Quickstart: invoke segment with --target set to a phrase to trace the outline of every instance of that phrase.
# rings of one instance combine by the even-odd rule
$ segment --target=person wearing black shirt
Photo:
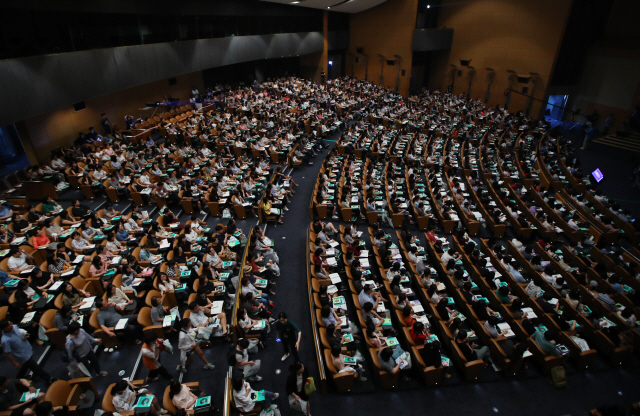
[[[24,232],[22,230],[29,227],[29,222],[23,219],[21,215],[17,213],[14,213],[12,219],[12,226],[14,233],[20,233]]]
[[[82,218],[89,215],[90,211],[86,206],[82,205],[81,206],[80,200],[75,200],[73,204],[72,213],[72,215],[76,218]]]
[[[100,123],[102,127],[105,134],[110,134],[111,132],[111,125],[109,119],[107,118],[105,113],[102,113]]]
[[[17,289],[14,293],[15,297],[17,303],[21,309],[25,309],[31,306],[35,309],[40,309],[46,306],[46,295],[43,296],[43,292],[36,287],[29,287],[31,286],[27,280],[20,280]]]
[[[289,367],[289,375],[286,382],[286,394],[296,402],[290,408],[300,410],[305,414],[310,415],[310,410],[309,395],[306,393],[305,388],[309,374],[307,369],[301,362],[297,361]],[[298,378],[302,378],[302,384],[299,389],[297,382]]]
[[[548,292],[544,292],[543,296],[539,296],[536,300],[536,301],[542,309],[544,313],[550,313],[555,314],[556,310],[548,301],[553,296]]]
[[[44,216],[43,213],[36,211],[34,207],[30,205],[28,207],[27,205],[28,213],[28,222],[34,224],[44,220]]]
[[[464,282],[462,287],[461,292],[467,302],[471,305],[472,305],[476,302],[473,300],[473,294],[471,291],[472,285],[470,281],[466,281],[468,282]]]
[[[460,331],[456,338],[456,344],[468,362],[476,360],[483,360],[487,357],[487,361],[490,361],[490,354],[488,346],[484,346],[478,349],[478,345],[474,343],[470,343],[469,338],[466,331]]]
[[[276,323],[276,329],[279,339],[281,339],[285,354],[284,355],[281,360],[284,361],[289,357],[290,353],[293,353],[294,359],[295,361],[299,361],[298,351],[301,340],[301,332],[297,325],[288,319],[285,312],[280,312],[278,321]]]
[[[439,369],[442,365],[441,350],[441,344],[438,340],[425,344],[423,348],[419,350],[422,359],[426,367],[432,366]],[[450,375],[445,373],[445,377],[451,377]]]

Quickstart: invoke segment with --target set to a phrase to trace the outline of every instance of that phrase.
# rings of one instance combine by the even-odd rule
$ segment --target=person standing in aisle
[[[277,337],[281,340],[285,353],[281,360],[284,361],[293,353],[295,361],[300,361],[298,353],[301,340],[301,332],[298,326],[293,322],[288,319],[285,312],[280,312],[278,321],[276,324]]]

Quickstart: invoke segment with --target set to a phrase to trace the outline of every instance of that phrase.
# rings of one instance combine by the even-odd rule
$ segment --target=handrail
[[[229,369],[227,374],[225,378],[224,399],[223,408],[223,416],[230,416],[231,414],[231,391],[231,386],[230,379],[231,369]]]
[[[235,328],[237,324],[237,313],[239,302],[239,298],[241,291],[241,283],[244,273],[244,266],[245,266],[249,250],[248,251],[249,243],[250,239],[254,232],[253,228],[252,228],[247,238],[247,242],[245,247],[243,256],[242,261],[240,265],[240,271],[238,277],[238,286],[236,289],[236,297],[233,310],[232,311],[232,318],[231,316],[232,327],[235,334]]]
[[[318,339],[318,330],[315,318],[314,303],[312,295],[312,291],[310,267],[308,259],[306,262],[308,291],[309,299],[310,316],[317,360],[320,377],[321,391],[326,394],[326,373],[319,340]],[[310,237],[309,228],[307,228],[306,240],[308,243]],[[303,246],[305,252],[308,248],[306,242]]]

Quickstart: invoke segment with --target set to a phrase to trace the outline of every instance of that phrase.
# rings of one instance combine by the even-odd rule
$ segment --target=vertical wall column
[[[328,11],[325,10],[323,13],[323,36],[324,40],[323,51],[321,60],[322,70],[326,74],[325,81],[327,80],[329,75],[328,66],[328,56],[329,42],[328,38],[329,34],[328,25]]]

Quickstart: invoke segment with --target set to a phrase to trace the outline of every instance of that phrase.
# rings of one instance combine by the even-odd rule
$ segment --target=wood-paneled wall
[[[455,64],[462,72],[461,76],[456,73],[455,85],[455,93],[466,93],[469,88],[469,69],[460,66],[460,59],[471,59],[471,65],[475,67],[475,74],[471,79],[471,97],[484,99],[488,87],[487,66],[495,70],[489,103],[503,105],[505,98],[504,91],[509,87],[509,74],[506,70],[513,70],[519,73],[538,72],[539,78],[534,93],[535,98],[544,99],[558,51],[560,47],[573,0],[538,0],[534,1],[506,0],[443,0],[439,18],[439,25],[454,29],[453,43],[448,62],[439,62],[432,69],[432,79],[429,85],[445,88],[451,83],[452,68],[448,64]],[[512,94],[509,111],[525,110],[527,98],[517,94]],[[537,117],[543,104],[534,100],[530,116]],[[523,86],[528,86],[530,91],[533,87],[533,80],[526,84],[515,83],[514,89],[521,91]]]
[[[123,130],[126,126],[123,119],[125,115],[142,116],[146,120],[152,111],[141,112],[137,109],[145,107],[145,102],[160,101],[166,95],[184,100],[189,99],[193,85],[203,93],[204,89],[202,71],[176,76],[176,84],[170,86],[167,79],[126,89],[102,96],[85,100],[86,108],[77,112],[70,106],[25,120],[24,124],[28,137],[21,133],[21,139],[25,142],[25,147],[30,146],[35,150],[33,155],[28,154],[31,163],[49,163],[49,154],[52,149],[63,146],[69,146],[77,137],[79,132],[88,132],[88,127],[94,127],[99,134],[104,133],[100,124],[101,113],[106,113],[112,125],[116,124]]]
[[[409,91],[412,63],[412,48],[413,32],[415,28],[418,0],[389,0],[384,3],[366,11],[352,15],[350,21],[350,42],[345,73],[364,79],[367,67],[365,60],[361,55],[356,55],[356,48],[363,47],[365,53],[369,55],[368,64],[368,81],[378,83],[380,78],[381,70],[380,58],[376,54],[383,54],[387,60],[395,60],[394,55],[401,56],[400,69],[405,70],[405,75],[400,77],[400,93],[406,96]],[[398,64],[391,66],[383,61],[384,86],[395,90],[398,68]],[[352,56],[359,56],[359,63],[354,63]]]

